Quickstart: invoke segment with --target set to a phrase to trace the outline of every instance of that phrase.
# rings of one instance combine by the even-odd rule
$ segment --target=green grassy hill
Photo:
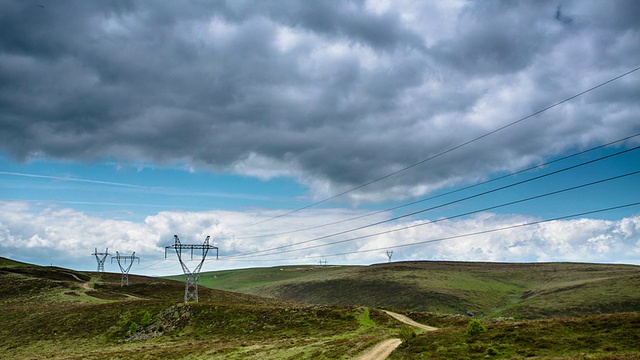
[[[553,318],[529,321],[508,321],[496,320],[483,322],[484,330],[471,335],[467,326],[450,327],[434,332],[419,335],[404,344],[390,355],[389,359],[473,359],[578,359],[623,360],[640,359],[640,312],[619,314],[595,315],[567,318]]]
[[[15,267],[26,266],[30,266],[29,264],[1,257],[0,258],[0,267],[5,268]]]
[[[12,261],[0,258],[0,344],[0,358],[5,359],[125,359],[132,358],[183,359],[200,358],[227,359],[336,358],[340,355],[357,355],[380,340],[398,333],[399,324],[378,310],[355,307],[315,306],[199,287],[199,304],[183,304],[184,283],[166,279],[129,275],[129,286],[120,286],[121,274],[82,272],[54,267],[43,267],[25,264],[18,266]]]
[[[418,262],[398,262],[364,266],[298,266],[263,268],[210,272],[201,274],[199,283],[208,287],[306,303],[332,305],[352,305],[455,314],[465,314],[469,311],[480,317],[495,317],[504,316],[533,319],[560,316],[640,311],[640,267],[627,265],[564,263],[497,263],[441,262],[422,261]]]
[[[198,304],[183,304],[184,281],[129,275],[130,286],[120,287],[121,274],[86,272],[16,263],[0,257],[0,359],[6,359],[296,359],[353,359],[386,338],[401,338],[405,341],[391,356],[398,359],[427,358],[520,358],[529,357],[561,359],[584,358],[585,353],[594,359],[640,359],[640,311],[609,315],[583,315],[576,317],[550,317],[541,320],[483,319],[484,332],[470,335],[467,331],[470,319],[465,315],[412,311],[402,312],[415,320],[441,329],[435,332],[412,330],[374,307],[360,305],[366,302],[390,301],[394,297],[428,300],[445,309],[455,309],[460,300],[494,309],[493,304],[518,300],[547,311],[571,308],[567,306],[553,307],[546,303],[571,293],[567,298],[576,301],[579,294],[591,294],[598,284],[606,284],[613,289],[601,289],[608,294],[618,293],[616,303],[632,304],[621,300],[626,296],[634,299],[635,289],[627,289],[637,277],[637,267],[566,264],[555,264],[515,270],[504,264],[466,264],[463,272],[457,263],[407,263],[357,267],[328,268],[296,267],[219,272],[208,280],[217,281],[224,277],[236,286],[276,294],[287,289],[296,295],[286,300],[200,287]],[[304,290],[319,282],[334,283],[337,303],[351,303],[355,305],[312,305],[291,301],[294,297],[303,298]],[[383,287],[370,285],[377,280],[386,285],[396,285],[383,296],[377,294]],[[434,285],[426,295],[410,292]],[[487,297],[473,303],[468,294]],[[366,288],[365,296],[350,298]],[[313,300],[328,299],[315,293]],[[350,295],[344,291],[347,286],[354,289]],[[598,276],[584,276],[585,271]],[[584,304],[594,304],[586,298]]]

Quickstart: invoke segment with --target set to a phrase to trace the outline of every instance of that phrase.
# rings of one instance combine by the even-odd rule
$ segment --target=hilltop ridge
[[[632,309],[637,299],[636,288],[626,288],[637,282],[638,266],[579,264],[530,264],[513,268],[513,264],[459,263],[428,263],[422,262],[379,264],[365,267],[282,267],[222,272],[213,281],[224,278],[227,284],[264,293],[290,292],[287,300],[199,287],[200,303],[183,304],[184,282],[168,279],[129,275],[129,286],[120,286],[121,274],[89,272],[12,262],[0,257],[0,358],[101,359],[126,358],[173,359],[355,359],[387,339],[402,339],[402,344],[391,354],[391,358],[416,359],[427,357],[439,359],[462,358],[521,358],[535,356],[539,358],[572,359],[586,353],[595,354],[597,359],[638,359],[640,311],[621,313],[625,308],[620,306],[609,311],[617,313],[595,315],[592,311],[606,304],[590,295],[595,288],[609,299]],[[417,298],[423,294],[442,294],[429,300],[451,312],[397,311],[412,320],[439,329],[428,333],[420,329],[410,330],[376,306],[362,305],[368,302],[379,303],[398,297],[404,301]],[[337,286],[333,291],[335,305],[319,302],[312,304],[292,300],[323,281]],[[484,324],[485,332],[470,337],[467,332],[470,316],[457,314],[460,298],[463,305],[486,306],[487,311],[476,315]],[[494,316],[521,308],[528,309],[515,319]],[[376,281],[381,283],[359,297],[353,294]],[[583,311],[576,317],[554,317],[547,314]],[[522,320],[534,309],[536,315],[545,314],[543,320]],[[522,302],[499,308],[493,306],[505,299]],[[441,301],[445,294],[457,300],[452,302]],[[469,294],[483,298],[477,302]],[[598,287],[608,283],[608,290]],[[575,303],[589,305],[578,308]]]
[[[544,317],[640,311],[640,266],[631,265],[578,263],[507,263],[428,261],[408,261],[376,264],[368,266],[295,266],[216,271],[201,274],[200,283],[205,286],[286,300],[317,304],[338,305],[357,305],[414,311],[459,314],[473,313],[477,316],[491,317],[504,316],[535,319]]]

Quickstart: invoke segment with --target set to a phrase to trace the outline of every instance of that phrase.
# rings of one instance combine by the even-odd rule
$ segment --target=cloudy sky
[[[174,252],[165,260],[164,247],[172,244],[175,233],[187,244],[201,244],[208,234],[219,248],[221,260],[205,262],[204,270],[287,264],[368,264],[387,261],[386,250],[393,250],[393,260],[582,261],[640,264],[640,97],[640,2],[634,1],[266,1],[108,1],[5,0],[0,2],[0,256],[45,265],[51,264],[95,271],[94,249],[141,256],[131,272],[152,275],[181,273]],[[107,263],[105,270],[119,272],[118,265]]]

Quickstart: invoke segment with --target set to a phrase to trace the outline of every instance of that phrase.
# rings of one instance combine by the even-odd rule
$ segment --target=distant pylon
[[[98,264],[97,271],[100,272],[104,272],[104,263],[106,259],[109,254],[108,251],[108,247],[107,247],[105,252],[103,253],[99,253],[95,247],[95,252],[91,255],[94,255],[96,259]]]
[[[176,253],[186,278],[185,293],[184,300],[186,305],[192,298],[197,304],[198,300],[198,292],[197,281],[199,273],[209,250],[216,249],[216,259],[218,259],[218,247],[209,244],[210,236],[207,236],[203,244],[202,245],[196,244],[181,244],[181,243],[177,235],[174,235],[174,245],[168,246],[165,247],[165,257],[166,259],[168,249],[174,249]],[[195,249],[202,250],[202,256],[201,260],[194,270],[191,272],[182,259],[182,250],[184,249],[191,250],[191,259],[193,259],[193,250]]]
[[[390,264],[391,260],[393,254],[393,250],[388,250],[387,249],[386,254],[388,257],[388,261]]]
[[[322,258],[319,262],[319,263],[321,267],[323,275],[325,273],[325,269],[327,265],[327,261],[326,259],[322,260]]]
[[[125,256],[119,255],[118,251],[116,251],[116,256],[111,258],[112,264],[115,257],[121,270],[122,274],[121,286],[129,285],[128,279],[128,275],[133,263],[137,259],[140,263],[140,258],[135,255],[135,250],[131,256]],[[127,265],[128,262],[128,267]]]

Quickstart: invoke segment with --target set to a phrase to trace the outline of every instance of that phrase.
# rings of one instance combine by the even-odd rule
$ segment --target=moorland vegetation
[[[507,264],[428,262],[394,263],[363,267],[341,266],[307,266],[248,269],[203,273],[199,293],[200,303],[183,304],[184,280],[129,275],[129,286],[120,286],[121,274],[76,271],[57,267],[42,267],[0,258],[0,358],[103,359],[153,358],[164,359],[341,359],[356,358],[385,339],[400,338],[404,342],[391,354],[390,359],[515,358],[547,358],[640,359],[640,291],[640,268],[635,266],[586,264]],[[403,314],[420,323],[438,327],[437,332],[409,328],[381,310],[391,310]]]

